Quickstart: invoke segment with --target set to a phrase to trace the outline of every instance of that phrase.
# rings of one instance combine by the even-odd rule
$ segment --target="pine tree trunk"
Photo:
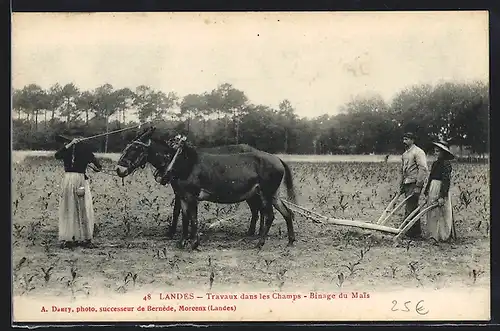
[[[287,154],[288,154],[288,131],[289,130],[285,129],[285,133],[284,148],[284,153]]]
[[[108,147],[108,135],[106,135],[105,138],[105,142],[104,153],[107,153]],[[106,133],[108,133],[109,128],[108,126],[109,120],[106,112],[106,119],[105,117],[106,125]]]
[[[237,117],[235,117],[235,138],[236,144],[239,144],[239,122]]]
[[[226,114],[225,119],[225,143],[227,146],[228,142],[228,118]]]

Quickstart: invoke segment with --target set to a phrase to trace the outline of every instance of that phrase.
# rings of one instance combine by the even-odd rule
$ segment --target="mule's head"
[[[137,168],[145,166],[148,160],[148,154],[150,149],[151,143],[151,136],[155,130],[155,126],[147,129],[141,133],[129,143],[123,151],[118,161],[116,169],[117,174],[121,177],[125,177],[130,174],[134,172]]]
[[[186,145],[186,141],[187,137],[179,135],[173,137],[166,141],[153,140],[157,143],[151,152],[150,158],[150,162],[157,170],[155,173],[155,180],[163,185],[168,184],[174,175],[179,173],[179,168],[183,168],[183,163],[179,164],[179,159],[182,159],[183,150]]]

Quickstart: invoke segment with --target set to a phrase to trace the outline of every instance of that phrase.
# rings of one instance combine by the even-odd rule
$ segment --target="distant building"
[[[464,156],[468,156],[472,154],[472,153],[469,146],[464,146],[460,147],[459,145],[450,145],[449,147],[451,152],[455,155]]]
[[[463,158],[467,158],[470,157],[474,158],[481,157],[479,158],[484,157],[488,158],[489,154],[490,153],[487,153],[483,155],[479,155],[473,152],[472,151],[470,146],[461,146],[461,147],[457,145],[450,145],[450,150],[455,156]]]

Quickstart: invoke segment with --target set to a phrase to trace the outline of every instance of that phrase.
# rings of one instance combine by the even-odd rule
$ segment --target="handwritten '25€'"
[[[422,300],[418,301],[413,307],[412,301],[406,301],[402,303],[398,303],[397,299],[392,301],[392,306],[391,311],[411,312],[414,307],[415,312],[419,314],[420,315],[425,315],[430,311],[424,307],[424,300]]]

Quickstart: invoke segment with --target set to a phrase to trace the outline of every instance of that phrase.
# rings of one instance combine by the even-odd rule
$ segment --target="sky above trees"
[[[204,93],[223,83],[227,83],[244,92],[250,102],[275,108],[284,100],[289,100],[298,116],[311,118],[324,114],[336,115],[342,106],[360,95],[379,95],[388,102],[406,86],[423,83],[488,81],[488,21],[486,12],[384,13],[253,13],[216,14],[212,13],[144,14],[140,13],[58,14],[15,13],[12,17],[12,62],[13,88],[20,89],[34,82],[46,90],[56,83],[73,83],[83,90],[93,90],[107,82],[117,89],[144,85],[167,93],[174,92],[181,96]]]

